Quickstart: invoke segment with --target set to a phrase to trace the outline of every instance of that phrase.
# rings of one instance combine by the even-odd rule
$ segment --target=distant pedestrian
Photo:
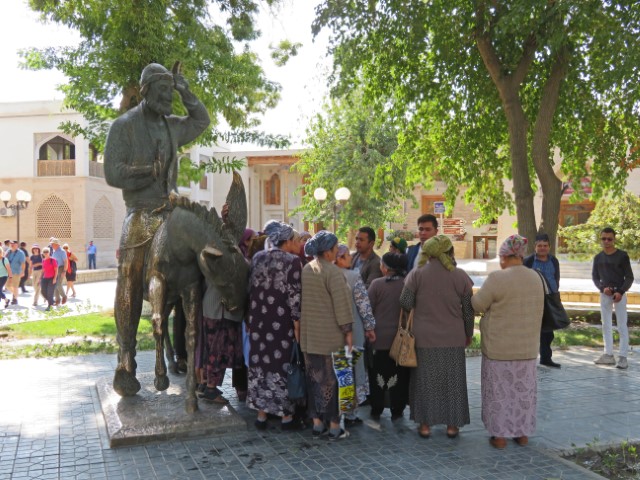
[[[4,293],[4,286],[10,277],[12,276],[10,262],[5,258],[4,253],[4,249],[0,246],[0,299],[5,300],[5,308],[8,307],[10,301]]]
[[[613,355],[612,311],[615,307],[616,319],[620,341],[617,368],[622,369],[628,369],[627,355],[629,346],[629,337],[627,323],[627,297],[626,293],[632,286],[634,279],[629,257],[626,252],[615,247],[615,239],[616,233],[613,228],[607,227],[600,232],[600,239],[604,249],[594,257],[592,272],[592,278],[595,285],[600,291],[601,316],[604,345],[604,353],[594,362],[599,365],[612,365],[617,364]]]
[[[56,260],[57,268],[57,276],[56,278],[54,292],[55,305],[57,306],[61,304],[63,305],[67,302],[67,297],[64,291],[64,285],[66,282],[66,271],[68,264],[68,258],[66,253],[60,246],[60,242],[57,238],[53,237],[49,240],[51,244],[50,257]]]
[[[512,235],[506,239],[500,247],[499,254],[501,270],[490,273],[480,290],[470,298],[475,312],[484,314],[480,322],[482,359],[481,370],[482,420],[491,437],[490,444],[496,449],[506,448],[506,438],[512,438],[521,446],[528,444],[528,436],[534,432],[536,426],[537,382],[536,359],[539,348],[539,341],[544,303],[544,289],[539,275],[523,265],[523,257],[526,250],[527,239],[519,235]]]
[[[68,244],[65,243],[63,246],[63,250],[66,252],[68,261],[67,262],[67,267],[65,272],[66,284],[66,289],[65,293],[68,297],[70,289],[72,293],[71,297],[74,298],[76,297],[76,293],[75,289],[74,284],[76,280],[77,272],[77,262],[78,258],[71,250]]]
[[[30,257],[28,252],[26,248],[26,242],[20,242],[20,249],[23,253],[25,257],[25,267],[22,275],[20,279],[20,289],[22,293],[29,293],[25,286],[25,284],[28,279],[30,275]]]
[[[38,302],[38,298],[41,294],[46,301],[46,297],[41,289],[42,265],[42,257],[39,245],[35,244],[32,246],[30,260],[32,283],[34,290],[33,302],[33,306],[37,306]]]
[[[88,268],[91,269],[96,269],[96,263],[97,247],[95,246],[93,241],[90,241],[88,247],[87,246],[88,264]]]
[[[557,258],[549,253],[550,249],[550,242],[547,234],[541,234],[536,236],[535,245],[535,253],[529,256],[524,259],[524,265],[541,273],[544,277],[551,293],[556,293],[559,291],[560,273],[560,267]],[[542,330],[540,334],[540,364],[558,369],[562,366],[552,360],[552,353],[551,344],[555,337],[553,330],[546,331]]]
[[[45,247],[42,251],[42,272],[41,287],[43,295],[44,295],[47,301],[48,305],[46,310],[49,311],[54,304],[54,290],[58,277],[58,266],[56,260],[51,257],[49,248]]]
[[[8,290],[13,294],[13,298],[11,302],[12,305],[17,305],[18,303],[19,287],[22,275],[24,274],[26,263],[26,258],[23,252],[18,247],[18,243],[15,239],[10,242],[10,249],[6,256],[7,260],[10,262],[12,274],[7,283]]]

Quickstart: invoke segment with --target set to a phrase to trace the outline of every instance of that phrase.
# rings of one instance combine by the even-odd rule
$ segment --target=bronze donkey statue
[[[172,196],[171,201],[174,208],[168,217],[155,233],[145,266],[146,299],[150,302],[152,311],[153,334],[156,341],[156,360],[154,385],[158,391],[167,390],[169,383],[164,355],[163,341],[168,337],[168,316],[173,308],[181,303],[186,321],[185,338],[187,353],[186,392],[186,411],[193,414],[198,408],[196,393],[195,354],[198,331],[198,319],[202,317],[202,281],[203,275],[221,291],[224,307],[231,311],[245,308],[249,268],[238,246],[246,225],[247,217],[247,205],[244,187],[240,176],[234,172],[233,179],[227,198],[229,209],[228,218],[223,222],[214,208],[210,210],[184,197]]]

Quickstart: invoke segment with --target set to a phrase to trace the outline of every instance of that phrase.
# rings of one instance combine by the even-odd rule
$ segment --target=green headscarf
[[[437,258],[446,269],[452,272],[455,268],[452,258],[448,253],[453,247],[452,243],[448,236],[444,235],[437,235],[426,241],[423,245],[421,251],[421,256],[418,265],[421,268],[427,261],[431,257]]]

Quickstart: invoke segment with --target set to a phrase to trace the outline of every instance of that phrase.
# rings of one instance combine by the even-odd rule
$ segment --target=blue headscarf
[[[306,243],[304,249],[305,255],[315,257],[321,255],[323,252],[331,250],[338,241],[337,237],[333,233],[323,230],[322,230],[317,233],[309,240]]]
[[[350,251],[347,245],[343,244],[339,244],[338,246],[337,257],[341,257],[348,253],[350,253]]]
[[[285,242],[293,237],[294,231],[292,227],[286,223],[275,220],[271,220],[265,224],[264,228],[264,232],[267,236],[271,244],[276,247]]]

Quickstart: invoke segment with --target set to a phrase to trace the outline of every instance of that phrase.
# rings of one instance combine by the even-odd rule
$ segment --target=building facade
[[[8,191],[13,196],[8,205],[15,204],[17,190],[22,190],[31,193],[31,202],[16,215],[15,209],[6,208],[0,201],[0,239],[18,239],[27,243],[29,251],[32,244],[37,244],[41,247],[48,245],[50,237],[58,237],[62,243],[68,243],[71,249],[79,257],[79,268],[87,268],[86,246],[92,239],[97,247],[97,268],[114,266],[116,262],[116,253],[125,211],[121,192],[108,186],[105,181],[102,158],[94,147],[84,138],[75,138],[61,132],[59,127],[62,122],[73,121],[84,124],[82,115],[62,109],[62,102],[42,102],[0,103],[0,134],[6,155],[1,159],[2,173],[0,180],[0,191]]]

